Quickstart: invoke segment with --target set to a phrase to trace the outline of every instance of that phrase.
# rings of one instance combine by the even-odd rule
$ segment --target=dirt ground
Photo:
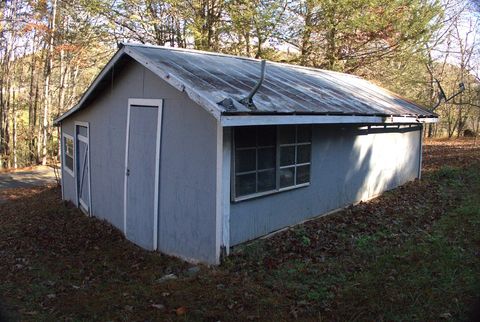
[[[54,320],[89,321],[93,320],[178,321],[375,321],[394,320],[449,321],[470,319],[480,288],[480,146],[473,146],[472,140],[456,141],[427,141],[424,150],[424,170],[422,180],[409,183],[368,202],[358,204],[330,216],[319,218],[286,230],[267,239],[262,239],[235,248],[232,255],[219,267],[192,265],[171,257],[145,251],[125,240],[119,231],[103,221],[87,217],[70,204],[61,201],[59,189],[52,186],[6,189],[0,189],[0,197],[8,201],[0,205],[0,307],[7,320]]]
[[[37,186],[42,186],[53,185],[57,183],[57,178],[55,172],[53,168],[48,166],[36,166],[25,169],[21,169],[14,171],[4,172],[0,172],[0,189],[23,188],[27,188]]]

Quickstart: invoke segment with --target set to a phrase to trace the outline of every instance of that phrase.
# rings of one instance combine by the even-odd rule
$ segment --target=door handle
[[[128,168],[126,171],[126,176],[129,176],[130,175],[130,171]]]

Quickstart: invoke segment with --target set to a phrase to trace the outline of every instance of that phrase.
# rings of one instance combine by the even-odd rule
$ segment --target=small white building
[[[437,116],[421,107],[356,76],[334,72],[270,62],[266,64],[265,78],[260,82],[261,64],[259,60],[205,52],[140,45],[124,44],[90,86],[77,105],[55,121],[62,129],[62,197],[71,201],[89,215],[105,219],[122,231],[128,239],[146,249],[159,251],[189,260],[218,264],[222,254],[228,254],[230,247],[350,204],[370,198],[420,176],[422,140],[422,123],[437,122]],[[256,85],[260,85],[256,94],[251,91]],[[244,99],[254,93],[253,100]]]

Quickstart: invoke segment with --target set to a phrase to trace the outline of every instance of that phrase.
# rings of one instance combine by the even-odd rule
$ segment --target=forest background
[[[15,168],[52,162],[58,158],[58,129],[52,125],[54,119],[74,105],[117,48],[119,42],[131,42],[189,48],[233,54],[351,73],[368,79],[432,110],[439,100],[438,80],[448,96],[459,91],[459,83],[464,83],[465,91],[447,103],[440,104],[434,111],[440,115],[440,122],[425,129],[425,136],[454,138],[465,135],[470,136],[480,133],[480,2],[475,0],[221,0],[4,0],[0,2],[0,168]]]

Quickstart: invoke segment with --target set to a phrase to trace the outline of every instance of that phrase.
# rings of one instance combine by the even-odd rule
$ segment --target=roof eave
[[[438,117],[432,116],[381,116],[359,115],[320,115],[316,114],[304,115],[295,114],[277,115],[253,115],[222,115],[220,122],[223,127],[236,126],[261,125],[303,124],[375,124],[380,125],[399,124],[415,124],[434,123],[438,122]]]
[[[95,79],[82,96],[79,101],[76,105],[54,120],[53,125],[57,126],[66,118],[83,108],[83,106],[86,101],[98,85],[108,74],[113,67],[124,54],[125,52],[125,47],[123,44],[119,44],[119,49],[97,76]]]

